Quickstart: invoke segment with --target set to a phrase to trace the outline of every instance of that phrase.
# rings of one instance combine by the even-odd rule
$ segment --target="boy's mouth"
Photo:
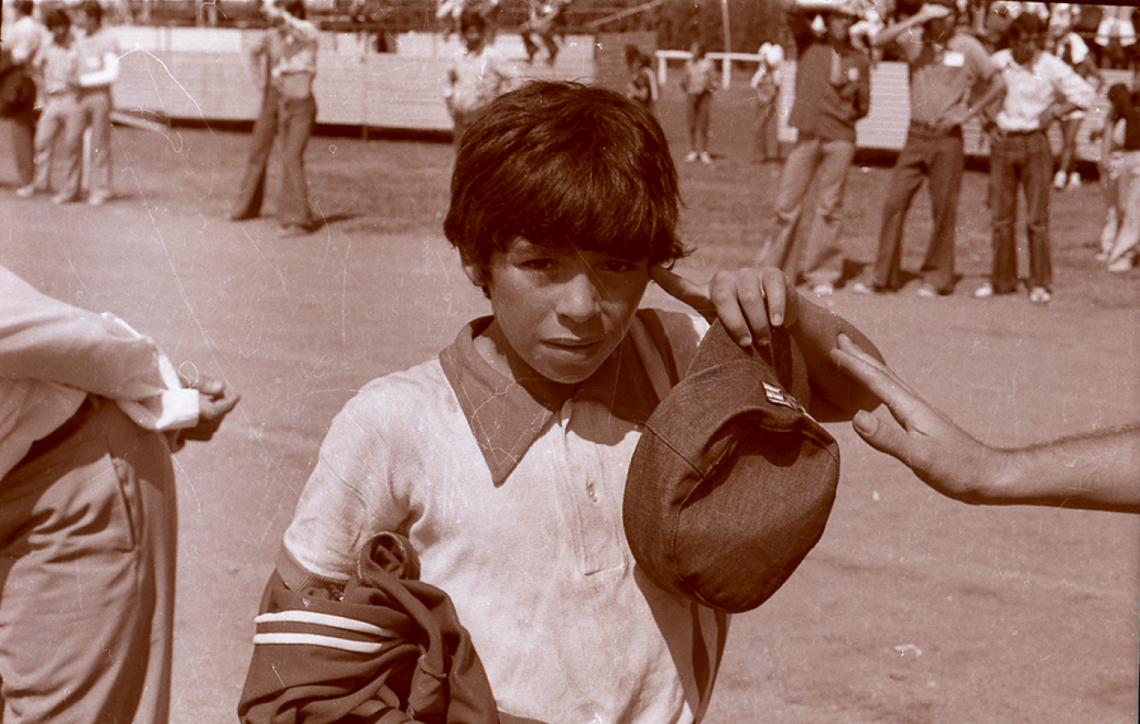
[[[605,339],[596,336],[595,338],[561,338],[549,340],[545,343],[553,347],[577,351],[581,351],[593,348],[601,344]]]

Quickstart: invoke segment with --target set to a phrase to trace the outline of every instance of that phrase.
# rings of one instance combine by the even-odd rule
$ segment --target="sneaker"
[[[1057,171],[1053,180],[1053,188],[1059,191],[1064,189],[1066,185],[1066,175],[1064,171]]]
[[[32,183],[27,185],[16,188],[15,195],[20,198],[31,198],[36,192],[36,188]]]
[[[1067,187],[1070,190],[1074,190],[1080,188],[1082,184],[1082,179],[1080,173],[1075,171],[1069,175]]]
[[[699,158],[699,154],[695,151],[690,151],[684,158],[685,162],[696,162]]]
[[[712,164],[712,159],[709,153],[707,152],[701,152],[700,156],[699,156],[701,163],[708,164]]]
[[[1133,259],[1126,255],[1119,258],[1107,265],[1107,271],[1115,273],[1122,273],[1130,271],[1133,265]]]
[[[309,235],[315,231],[314,225],[306,225],[293,223],[281,226],[278,231],[278,236],[284,238],[296,237]]]
[[[924,283],[917,291],[917,296],[921,298],[933,299],[938,297],[939,295],[936,289],[932,286]]]
[[[974,298],[979,299],[987,299],[993,297],[995,293],[992,283],[986,282],[976,289],[973,294]]]
[[[1029,295],[1030,302],[1037,304],[1046,304],[1052,301],[1052,294],[1047,288],[1036,286],[1031,288]]]
[[[1110,255],[1110,250],[1101,248],[1094,257],[1096,261],[1103,262],[1107,262]]]
[[[87,201],[88,205],[95,207],[103,205],[110,200],[110,196],[106,194],[92,194]]]
[[[850,285],[850,290],[855,293],[860,294],[871,294],[875,291],[868,284],[860,280],[857,280]]]
[[[818,296],[830,296],[834,291],[833,285],[829,283],[820,283],[812,286],[811,289],[812,293]]]
[[[52,203],[59,205],[65,204],[74,203],[79,201],[79,197],[73,195],[69,196],[64,193],[59,193],[51,198]]]

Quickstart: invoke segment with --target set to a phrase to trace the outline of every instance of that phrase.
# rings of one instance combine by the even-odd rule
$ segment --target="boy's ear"
[[[462,261],[462,267],[465,274],[470,281],[477,287],[485,287],[484,271],[482,266],[473,260],[464,258]]]

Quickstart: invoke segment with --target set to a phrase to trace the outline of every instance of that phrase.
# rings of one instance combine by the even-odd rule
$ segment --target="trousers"
[[[253,127],[249,153],[245,169],[235,202],[231,211],[231,218],[236,220],[252,218],[259,216],[263,202],[267,168],[277,132],[279,99],[277,90],[272,83],[266,82],[261,107]]]
[[[772,236],[758,255],[760,264],[780,267],[795,284],[802,273],[810,284],[835,284],[842,274],[843,256],[838,244],[842,202],[847,172],[855,154],[855,145],[852,141],[828,140],[801,134],[786,159],[782,168],[775,207],[776,225]],[[815,182],[816,198],[814,216],[809,226],[797,234],[808,189]]]
[[[87,724],[94,722],[164,722],[168,719],[173,629],[177,511],[170,452],[163,435],[138,428],[112,402],[91,396],[66,425],[38,444],[0,483],[0,703],[5,724],[40,722]]]
[[[912,127],[897,160],[890,180],[884,205],[873,283],[876,288],[895,289],[902,285],[900,264],[905,220],[914,197],[925,177],[927,181],[934,224],[922,270],[925,283],[941,293],[952,292],[955,281],[955,227],[965,159],[961,130],[951,133],[930,132]]]
[[[112,106],[111,92],[107,87],[80,91],[75,108],[79,119],[73,126],[75,136],[69,137],[66,141],[69,148],[82,149],[82,134],[86,128],[91,127],[91,160],[89,172],[89,196],[107,198],[112,195],[111,130],[110,114]]]
[[[991,282],[995,293],[1009,293],[1016,290],[1018,269],[1016,252],[1017,191],[1023,189],[1026,202],[1026,227],[1030,263],[1029,286],[1051,289],[1052,277],[1049,231],[1050,200],[1053,160],[1048,140],[1043,130],[1028,133],[998,134],[992,143],[990,159],[990,175],[992,202],[992,244],[993,254]]]

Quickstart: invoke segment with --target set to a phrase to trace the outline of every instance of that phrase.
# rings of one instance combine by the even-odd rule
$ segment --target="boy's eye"
[[[600,265],[601,270],[605,272],[618,273],[624,273],[632,271],[636,268],[636,264],[632,262],[617,260],[607,260]]]
[[[526,269],[537,271],[548,271],[556,268],[557,264],[556,260],[549,258],[533,258],[521,262],[520,266]]]

